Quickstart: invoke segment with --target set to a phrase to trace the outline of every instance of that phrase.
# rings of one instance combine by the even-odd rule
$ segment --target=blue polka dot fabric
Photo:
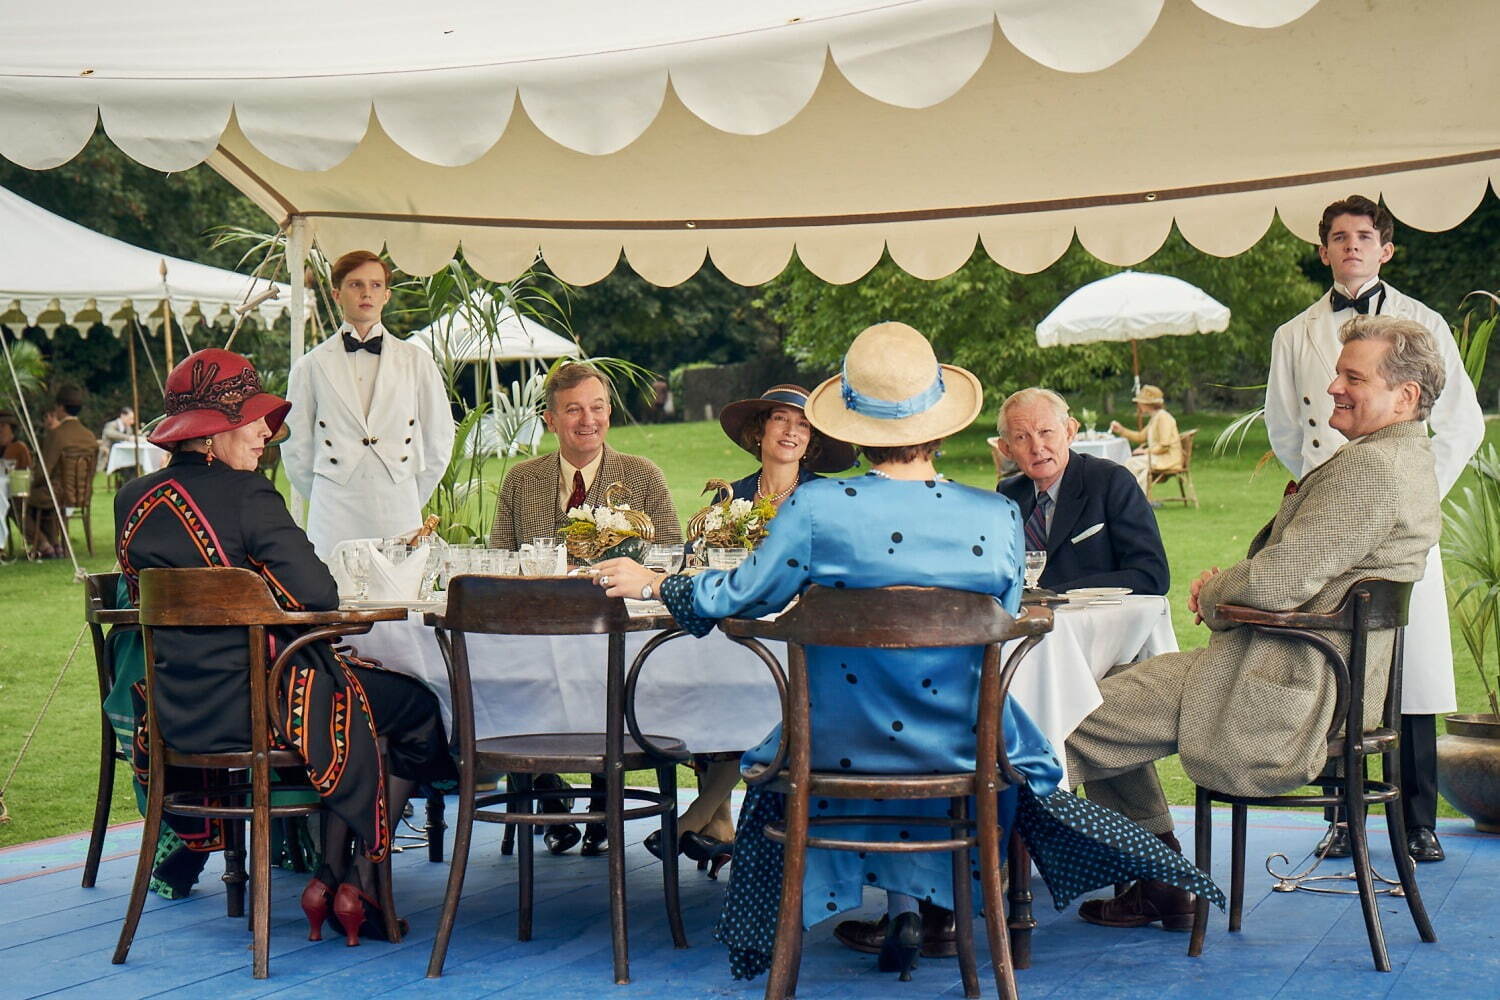
[[[1023,785],[1019,791],[1016,824],[1059,910],[1083,893],[1140,878],[1159,880],[1204,896],[1223,910],[1226,899],[1217,884],[1158,839],[1118,813],[1062,790],[1040,797]],[[768,970],[774,947],[777,913],[780,905],[784,855],[782,846],[763,836],[765,824],[783,820],[785,796],[753,789],[747,793],[736,837],[730,883],[714,936],[728,948],[731,975],[736,979],[751,979]],[[828,892],[828,901],[811,897],[810,887],[804,886],[804,903],[822,905],[828,916],[859,903],[863,883]],[[976,885],[975,904],[981,903]]]

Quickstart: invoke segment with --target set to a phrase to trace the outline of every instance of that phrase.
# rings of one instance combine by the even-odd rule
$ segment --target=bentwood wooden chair
[[[1377,905],[1366,827],[1366,812],[1370,805],[1383,805],[1400,888],[1422,942],[1436,942],[1436,935],[1422,901],[1410,855],[1402,807],[1399,744],[1403,636],[1413,584],[1370,578],[1354,583],[1339,606],[1328,613],[1291,612],[1275,613],[1242,606],[1218,605],[1217,614],[1263,634],[1312,646],[1323,655],[1336,682],[1336,702],[1327,736],[1329,767],[1316,780],[1321,789],[1315,793],[1254,797],[1230,795],[1202,787],[1197,788],[1195,819],[1197,867],[1209,873],[1212,845],[1212,802],[1231,804],[1232,874],[1228,930],[1240,931],[1245,885],[1244,875],[1247,811],[1249,806],[1338,808],[1348,825],[1355,880],[1376,970],[1387,973],[1391,968]],[[1372,632],[1390,629],[1396,632],[1381,726],[1363,732],[1369,638]],[[1209,903],[1199,898],[1189,950],[1193,957],[1202,953]],[[1383,781],[1369,779],[1366,768],[1370,756],[1383,757]],[[1328,633],[1348,634],[1351,652],[1343,654]]]
[[[85,619],[92,641],[100,699],[101,730],[98,779],[94,817],[82,880],[82,887],[91,888],[95,885],[112,803],[117,762],[130,759],[121,748],[103,704],[114,686],[115,674],[106,646],[106,627],[116,630],[137,627],[137,611],[133,608],[117,608],[116,598],[119,573],[91,574],[85,578]]]
[[[788,643],[787,695],[781,742],[772,763],[744,770],[746,783],[786,794],[785,821],[766,825],[765,835],[785,847],[784,873],[773,956],[765,996],[777,1000],[795,996],[802,945],[802,895],[808,849],[892,853],[951,852],[958,958],[966,998],[981,996],[974,945],[970,850],[977,848],[986,927],[997,990],[1007,1000],[1017,997],[1003,902],[998,793],[1025,781],[1007,761],[1001,713],[1010,682],[1024,657],[1053,626],[1049,608],[1029,605],[1014,619],[989,595],[938,588],[900,587],[852,590],[811,586],[792,609],[773,620],[725,619],[719,628],[732,637]],[[857,774],[811,770],[812,740],[836,741],[837,733],[815,734],[811,731],[806,646],[893,649],[983,646],[974,772],[937,774]],[[948,799],[950,817],[809,817],[811,797],[849,799]],[[849,825],[861,821],[886,825],[943,827],[950,831],[947,840],[867,840],[811,835],[812,827]],[[1021,639],[1001,666],[1000,643]],[[968,817],[968,798],[976,802],[976,817]],[[970,734],[954,732],[955,741]]]
[[[363,611],[291,612],[280,609],[262,577],[246,568],[144,569],[139,580],[139,622],[142,627],[146,673],[149,760],[147,808],[134,885],[112,963],[121,964],[126,960],[145,901],[163,813],[250,824],[250,909],[254,979],[268,976],[270,912],[270,826],[273,819],[311,815],[322,808],[318,801],[272,805],[271,776],[274,769],[302,770],[304,761],[296,751],[274,744],[273,721],[279,716],[274,701],[281,675],[297,652],[311,644],[342,636],[367,633],[375,622],[406,619],[405,608]],[[249,665],[247,681],[250,691],[250,746],[242,751],[204,754],[179,752],[167,745],[160,728],[155,705],[154,633],[159,628],[245,628]],[[163,778],[168,767],[205,770],[205,786],[167,794]],[[267,629],[279,627],[308,628],[267,664]],[[382,905],[390,941],[400,940],[390,893],[388,864],[380,869]],[[299,790],[296,785],[279,784],[278,791]]]
[[[1197,508],[1199,504],[1191,475],[1192,459],[1195,437],[1198,432],[1196,428],[1180,434],[1182,457],[1181,470],[1167,471],[1150,470],[1147,479],[1147,499],[1167,503],[1180,503]],[[1158,486],[1174,479],[1178,482],[1180,497],[1155,497],[1152,491]]]
[[[97,457],[95,451],[88,449],[67,449],[62,452],[60,462],[60,478],[58,484],[57,511],[62,534],[68,534],[70,518],[76,515],[81,519],[89,555],[93,555],[91,506]]]
[[[676,844],[676,764],[689,758],[682,740],[652,735],[643,744],[625,736],[625,633],[662,629],[672,624],[670,618],[631,618],[622,599],[608,598],[592,580],[580,578],[516,578],[461,576],[451,580],[445,613],[426,617],[436,629],[449,671],[456,752],[460,782],[450,874],[427,976],[440,977],[461,897],[475,821],[531,827],[568,822],[605,824],[611,846],[608,856],[614,981],[629,983],[624,843],[624,820],[660,816],[663,843]],[[476,738],[468,637],[472,635],[607,636],[603,732],[540,733],[480,739]],[[534,803],[543,796],[530,787],[535,774],[580,772],[605,775],[604,807],[581,813],[550,812]],[[518,940],[532,939],[534,838],[526,830],[517,838],[519,877]],[[663,881],[668,920],[676,947],[687,948],[678,895],[676,852],[664,852]],[[659,789],[626,788],[625,772],[655,769]],[[507,791],[477,791],[478,774],[508,774]],[[588,789],[572,794],[548,791],[545,798],[567,800],[590,796]],[[506,811],[486,808],[505,803]],[[626,799],[643,804],[626,808]]]

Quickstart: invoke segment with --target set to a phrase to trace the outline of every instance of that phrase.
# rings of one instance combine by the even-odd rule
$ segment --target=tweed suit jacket
[[[561,470],[559,455],[555,452],[519,463],[509,470],[502,484],[489,539],[490,547],[512,550],[538,536],[557,535],[566,520],[558,499]],[[648,459],[615,451],[606,444],[599,469],[585,498],[585,504],[603,505],[607,488],[616,481],[623,484],[630,507],[646,514],[654,524],[656,541],[662,544],[680,544],[683,540],[681,525],[661,470]]]
[[[1305,475],[1296,492],[1285,496],[1274,519],[1252,541],[1249,557],[1207,581],[1198,595],[1206,624],[1213,630],[1208,648],[1181,655],[1190,657],[1179,714],[1179,750],[1186,773],[1198,784],[1236,795],[1280,794],[1308,782],[1326,766],[1326,734],[1335,704],[1335,680],[1322,655],[1306,645],[1263,635],[1225,620],[1215,612],[1218,604],[1244,605],[1271,611],[1330,611],[1339,604],[1354,581],[1367,577],[1414,582],[1424,574],[1427,552],[1439,537],[1441,521],[1433,455],[1425,426],[1416,421],[1394,424],[1341,447],[1329,461]],[[1369,637],[1364,726],[1378,725],[1387,685],[1394,633],[1386,630]],[[1348,634],[1324,633],[1346,653],[1349,648]]]

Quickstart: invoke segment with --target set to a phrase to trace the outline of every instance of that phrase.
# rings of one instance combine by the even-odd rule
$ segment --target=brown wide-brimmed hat
[[[190,355],[173,368],[166,381],[165,404],[166,415],[150,434],[148,441],[158,446],[199,437],[205,437],[235,429],[264,417],[273,435],[280,429],[291,406],[287,401],[262,389],[258,374],[249,360],[235,353],[219,349],[206,349]]]
[[[844,358],[843,373],[825,381],[810,393],[805,409],[810,422],[827,435],[865,447],[898,447],[920,444],[946,437],[969,426],[980,412],[983,399],[982,385],[972,373],[956,366],[938,363],[930,343],[920,332],[901,322],[888,322],[868,327],[855,338]]]
[[[759,460],[761,456],[758,444],[745,433],[750,420],[757,415],[784,406],[804,411],[809,393],[802,386],[791,384],[779,384],[768,389],[759,398],[740,400],[727,405],[721,411],[720,420],[721,426],[729,438]],[[856,462],[856,454],[853,445],[815,430],[814,432],[821,443],[818,456],[805,465],[810,472],[833,473],[845,470]]]

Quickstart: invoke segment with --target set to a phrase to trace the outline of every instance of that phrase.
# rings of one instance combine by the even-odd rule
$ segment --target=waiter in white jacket
[[[1483,415],[1450,328],[1438,313],[1379,280],[1379,268],[1394,255],[1394,221],[1388,210],[1357,194],[1327,206],[1319,225],[1320,258],[1332,271],[1333,289],[1275,332],[1264,414],[1274,454],[1298,480],[1326,460],[1346,439],[1327,424],[1334,404],[1327,391],[1339,352],[1338,328],[1356,314],[1388,315],[1414,320],[1431,331],[1445,361],[1446,387],[1434,405],[1429,420],[1440,495],[1447,494],[1484,438]],[[1414,589],[1405,637],[1401,737],[1403,800],[1411,856],[1418,861],[1442,861],[1444,854],[1433,830],[1436,817],[1436,715],[1457,709],[1447,601],[1438,546],[1429,550],[1426,573]],[[1332,827],[1320,846],[1336,857],[1348,856],[1347,829]]]
[[[422,509],[449,465],[456,428],[441,375],[431,355],[388,334],[379,320],[390,295],[388,266],[377,254],[361,249],[341,256],[332,266],[331,279],[344,321],[338,332],[297,360],[290,370],[287,398],[293,404],[286,423],[291,433],[280,449],[291,483],[308,501],[306,531],[319,557],[328,561],[337,542],[352,538],[392,536],[414,532],[422,525]]]

